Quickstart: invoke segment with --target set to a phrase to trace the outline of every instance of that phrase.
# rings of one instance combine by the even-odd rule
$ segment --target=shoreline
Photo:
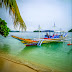
[[[39,72],[29,67],[16,62],[12,61],[9,60],[4,58],[0,57],[0,72],[2,71],[3,72]],[[1,61],[2,61],[2,62],[1,63]]]
[[[0,63],[1,63],[1,60],[4,61],[4,63],[5,65],[8,64],[9,66],[13,66],[14,68],[9,67],[8,70],[14,70],[14,72],[16,71],[16,69],[18,70],[17,72],[60,72],[61,71],[53,70],[49,68],[44,67],[44,66],[40,67],[38,64],[35,65],[34,64],[29,64],[27,63],[26,64],[22,62],[18,59],[16,57],[12,57],[10,55],[7,54],[2,54],[2,53],[0,53]],[[23,67],[21,68],[22,71],[19,70],[20,69],[20,67]],[[4,71],[4,67],[2,67]],[[0,67],[1,67],[1,64],[0,64]],[[9,72],[11,72],[11,71],[9,71]],[[18,67],[16,68],[16,67]],[[3,64],[3,63],[2,64]],[[3,71],[2,71],[3,72]],[[8,71],[7,72],[8,72]]]

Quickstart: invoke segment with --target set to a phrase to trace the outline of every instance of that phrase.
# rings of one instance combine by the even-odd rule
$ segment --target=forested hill
[[[72,32],[72,29],[68,31],[68,32]]]

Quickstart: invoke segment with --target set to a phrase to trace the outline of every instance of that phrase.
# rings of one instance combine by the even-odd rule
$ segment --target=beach
[[[61,71],[48,68],[49,67],[41,66],[39,65],[34,63],[34,65],[32,62],[32,65],[26,64],[20,61],[18,58],[11,56],[8,54],[0,52],[0,72],[61,72]]]
[[[0,72],[37,72],[37,71],[26,66],[18,63],[16,63],[12,61],[10,61],[1,57],[0,58]]]
[[[0,72],[72,72],[72,63],[71,65],[72,61],[72,46],[68,46],[67,43],[63,42],[65,43],[52,43],[44,44],[39,47],[40,46],[31,46],[27,47],[18,40],[11,37],[11,35],[14,35],[18,37],[25,38],[23,37],[28,38],[35,38],[39,35],[36,35],[39,33],[30,32],[32,33],[28,32],[24,33],[20,32],[13,32],[15,33],[10,33],[8,37],[6,38],[5,38],[1,36],[0,37]],[[70,38],[72,33],[69,33]],[[40,33],[42,34],[41,36],[43,36],[43,34],[44,34],[46,33]],[[30,35],[32,36],[29,36]]]
[[[72,11],[72,0],[0,0],[0,72],[72,72]]]
[[[5,53],[5,54],[0,52],[0,72],[51,72],[53,71],[51,69],[47,68],[46,68],[42,66],[35,65],[36,67],[33,67],[24,63],[23,63],[17,58],[9,55]],[[53,72],[58,72],[60,71],[55,71],[55,69]],[[39,67],[39,68],[38,69],[38,67]],[[34,66],[34,65],[33,65],[33,66]]]

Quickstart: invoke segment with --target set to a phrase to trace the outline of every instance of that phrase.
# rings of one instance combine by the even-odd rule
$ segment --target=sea
[[[72,72],[72,45],[68,45],[70,46],[66,45],[70,42],[53,43],[42,44],[41,46],[30,46],[26,47],[23,43],[20,43],[22,42],[16,39],[11,37],[11,35],[13,35],[19,37],[28,39],[39,38],[39,32],[10,32],[8,36],[7,38],[6,36],[6,38],[0,35],[0,54],[3,53],[3,54],[7,54],[12,57],[12,56],[15,57],[20,60],[20,62],[24,63],[30,66],[31,64],[31,67],[37,67],[35,68],[40,67],[42,67],[40,66],[48,68],[52,70],[56,70],[62,72]],[[65,38],[69,40],[67,41],[71,41],[72,44],[72,39],[69,38],[72,38],[72,32],[69,32],[67,38]],[[44,35],[47,33],[43,32],[40,32],[40,36],[41,38],[45,36]]]

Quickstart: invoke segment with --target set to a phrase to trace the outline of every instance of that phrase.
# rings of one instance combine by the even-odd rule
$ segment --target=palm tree
[[[11,15],[14,22],[13,22],[15,29],[18,25],[19,27],[19,29],[26,30],[26,26],[24,21],[23,20],[21,16],[17,5],[16,0],[0,0],[0,7],[4,7],[4,5],[7,10],[9,7],[9,14]]]

